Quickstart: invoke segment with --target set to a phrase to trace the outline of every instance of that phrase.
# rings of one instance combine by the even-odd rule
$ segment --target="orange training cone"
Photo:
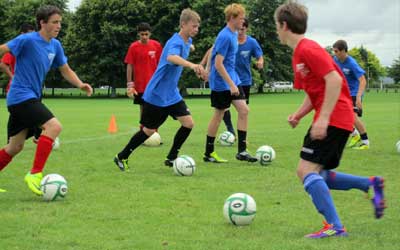
[[[117,133],[118,130],[115,116],[113,115],[112,115],[109,123],[108,132],[111,133]]]

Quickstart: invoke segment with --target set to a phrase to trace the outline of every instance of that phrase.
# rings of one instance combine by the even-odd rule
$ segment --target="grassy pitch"
[[[400,185],[400,154],[396,152],[395,144],[400,138],[400,93],[368,93],[365,97],[365,122],[371,142],[371,149],[364,151],[346,149],[340,167],[336,170],[363,176],[380,175],[385,177],[386,198],[389,206],[382,220],[374,220],[371,202],[358,189],[345,192],[332,191],[338,212],[349,233],[349,237],[318,240],[304,239],[303,235],[320,229],[322,218],[315,210],[312,203],[295,174],[302,139],[311,121],[311,116],[304,119],[297,129],[291,129],[286,122],[286,117],[302,103],[303,93],[294,93],[255,95],[251,97],[249,118],[248,149],[254,154],[258,147],[265,144],[271,145],[276,151],[276,159],[270,167],[235,161],[236,144],[232,147],[216,146],[216,151],[230,161],[225,164],[207,164],[202,161],[207,125],[212,113],[208,98],[186,100],[195,121],[195,127],[180,152],[190,156],[197,162],[197,170],[193,177],[177,177],[163,163],[179,124],[170,119],[158,130],[165,144],[159,147],[152,148],[141,146],[129,158],[130,172],[120,172],[111,160],[128,141],[138,127],[138,109],[129,99],[49,99],[43,100],[63,124],[60,149],[51,153],[44,172],[62,174],[68,182],[69,192],[65,200],[47,203],[31,193],[23,181],[24,174],[31,168],[35,147],[29,139],[22,153],[16,157],[10,165],[0,173],[0,187],[9,191],[0,195],[0,249],[59,249],[106,250],[110,249],[159,250],[215,250],[242,249],[251,250],[274,249],[279,250],[320,249],[329,250],[380,249],[385,250],[398,249],[398,233],[400,229]],[[235,227],[225,222],[222,213],[223,201],[234,192],[244,192],[250,194],[257,203],[257,214],[253,223],[246,227]],[[1,141],[6,142],[7,111],[4,105],[0,111]],[[109,120],[114,113],[117,121],[118,133],[110,135],[107,131]],[[220,133],[224,130],[221,124]]]

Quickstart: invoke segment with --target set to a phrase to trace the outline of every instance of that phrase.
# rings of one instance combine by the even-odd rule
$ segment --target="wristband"
[[[131,82],[127,82],[127,88],[134,88],[135,85],[133,81],[129,81]]]

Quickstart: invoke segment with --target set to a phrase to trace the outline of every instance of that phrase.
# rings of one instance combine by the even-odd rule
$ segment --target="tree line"
[[[184,0],[178,1],[164,0],[84,0],[74,13],[67,9],[68,0],[0,0],[0,43],[4,43],[18,35],[19,26],[23,23],[35,24],[35,12],[40,5],[47,4],[55,5],[64,11],[63,17],[62,30],[58,38],[62,42],[70,65],[84,81],[91,83],[94,87],[109,85],[113,87],[124,87],[126,83],[124,58],[130,43],[137,40],[136,27],[140,22],[148,22],[152,27],[152,38],[163,44],[179,29],[179,18],[181,10],[190,7],[199,13],[202,20],[199,34],[193,40],[196,50],[191,53],[189,60],[199,62],[207,49],[211,47],[218,32],[225,24],[223,10],[232,0]],[[255,82],[261,84],[267,81],[281,80],[292,81],[291,57],[292,51],[279,43],[275,30],[275,24],[273,18],[274,10],[285,0],[244,0],[235,2],[245,5],[250,24],[249,34],[256,38],[264,51],[265,63],[264,70],[259,72],[254,70]],[[358,60],[366,56],[365,64],[361,63],[364,69],[369,68],[369,80],[376,80],[386,72],[374,54],[364,48],[357,48],[352,52]],[[50,73],[45,82],[47,87],[58,87],[69,86],[56,71]],[[189,87],[200,87],[200,81],[188,71],[184,71],[180,84]]]

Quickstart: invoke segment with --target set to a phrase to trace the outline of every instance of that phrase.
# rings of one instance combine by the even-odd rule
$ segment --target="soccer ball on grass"
[[[179,176],[189,176],[193,175],[196,169],[195,162],[190,156],[184,155],[182,155],[180,156],[174,160],[173,165],[173,169],[175,174]]]
[[[250,195],[243,193],[235,193],[228,197],[225,202],[223,209],[223,214],[226,220],[230,223],[237,226],[242,226],[251,224],[255,216],[256,212],[256,203],[254,199]]]
[[[61,199],[64,198],[67,193],[68,189],[67,183],[64,177],[58,174],[49,174],[44,177],[43,178],[40,184],[40,189],[43,193],[43,200],[48,201],[53,201],[57,199]]]

